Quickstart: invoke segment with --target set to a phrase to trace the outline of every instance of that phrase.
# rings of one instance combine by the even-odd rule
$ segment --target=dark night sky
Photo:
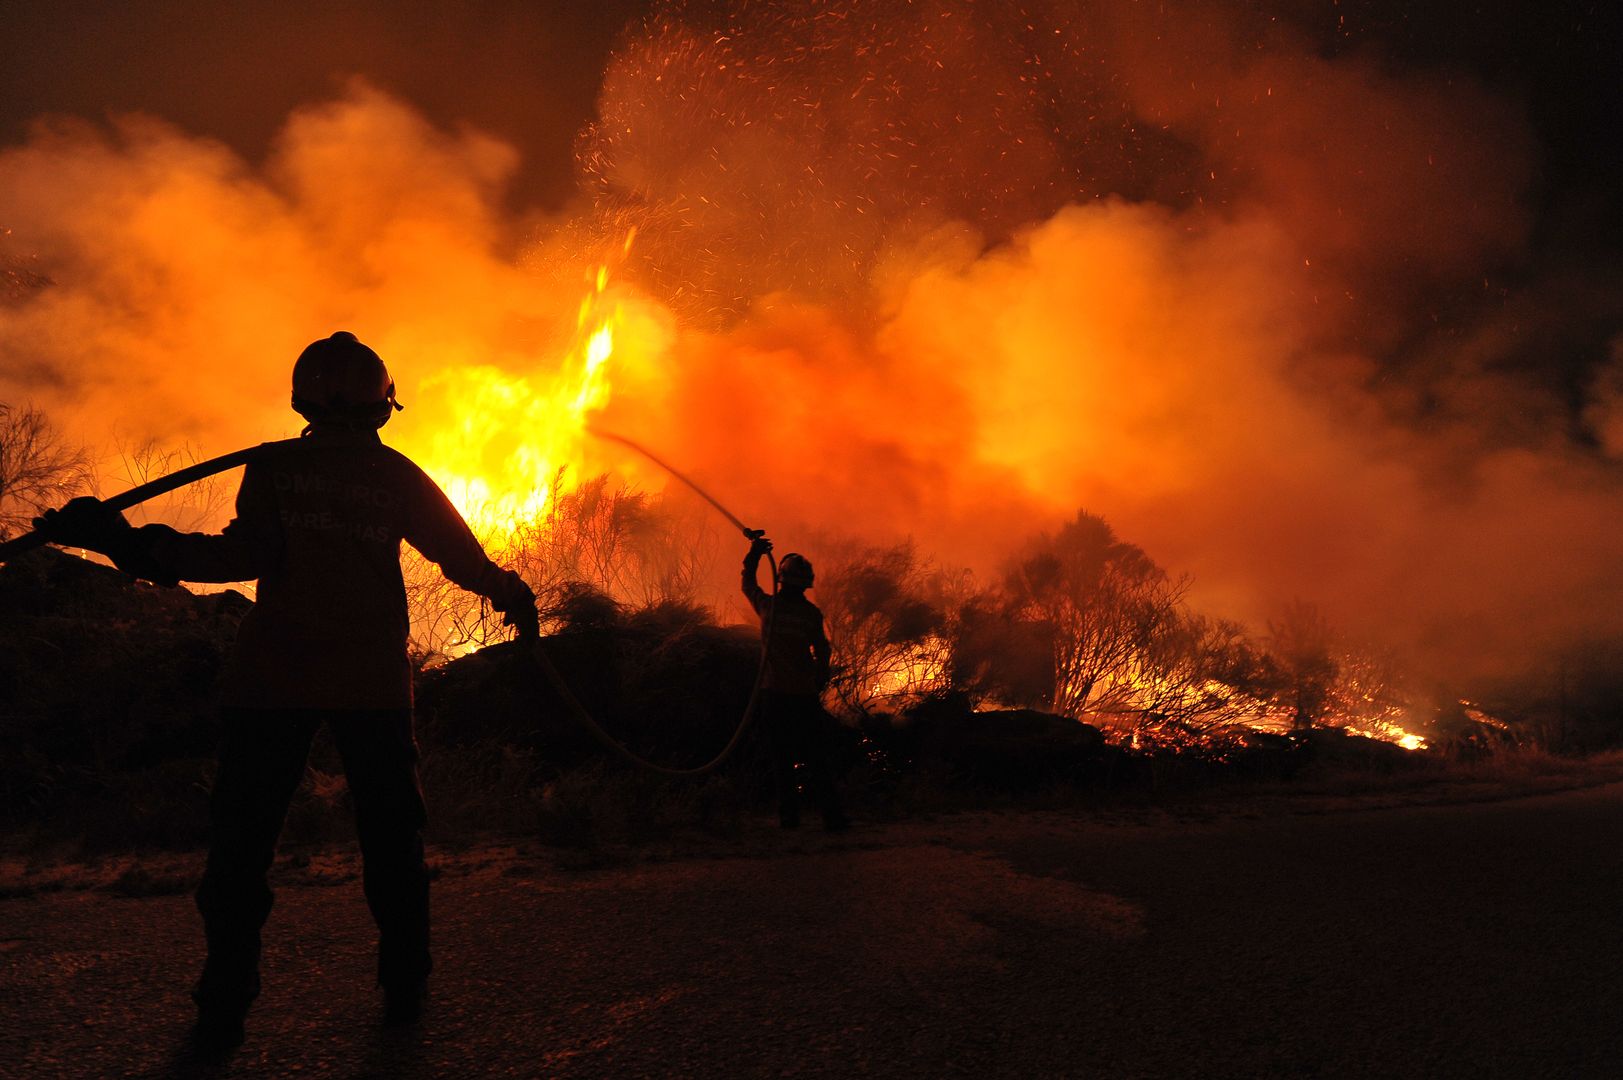
[[[357,74],[406,99],[440,123],[466,122],[520,147],[526,164],[517,195],[523,202],[559,203],[568,193],[574,135],[591,116],[604,63],[617,34],[647,6],[634,0],[596,0],[589,4],[546,4],[507,0],[454,5],[413,0],[336,5],[323,0],[283,0],[222,4],[206,0],[169,0],[128,4],[75,0],[7,0],[0,11],[0,141],[10,145],[24,137],[30,119],[45,112],[97,118],[131,109],[159,115],[190,131],[220,138],[252,157],[260,157],[294,106],[331,97],[344,78]]]
[[[604,62],[618,35],[653,6],[645,0],[595,0],[591,3],[539,3],[503,0],[454,5],[417,1],[332,4],[322,0],[253,0],[229,5],[193,0],[125,4],[79,0],[7,0],[0,13],[0,139],[15,144],[38,114],[56,112],[95,118],[126,110],[148,111],[259,157],[293,106],[331,96],[343,77],[357,73],[411,102],[441,123],[466,122],[518,145],[526,162],[514,196],[522,203],[556,206],[570,191],[570,158],[574,135],[591,116]],[[1371,49],[1394,66],[1461,70],[1524,102],[1542,144],[1543,170],[1536,198],[1556,244],[1596,243],[1595,218],[1622,225],[1612,193],[1623,181],[1623,80],[1617,79],[1617,6],[1603,0],[1526,0],[1497,4],[1354,0],[1250,0],[1247,10],[1286,19],[1307,32],[1326,53]]]
[[[1314,23],[1331,50],[1374,47],[1397,63],[1463,71],[1524,104],[1541,145],[1541,183],[1535,197],[1554,218],[1544,228],[1563,234],[1555,242],[1583,244],[1592,241],[1615,247],[1615,240],[1575,223],[1578,218],[1593,224],[1596,214],[1623,229],[1623,211],[1615,194],[1623,179],[1623,81],[1618,78],[1620,35],[1619,6],[1606,0],[1520,0],[1498,3],[1406,3],[1401,0],[1347,0],[1339,4],[1303,2],[1300,9],[1316,11]],[[1334,32],[1344,14],[1351,32]]]

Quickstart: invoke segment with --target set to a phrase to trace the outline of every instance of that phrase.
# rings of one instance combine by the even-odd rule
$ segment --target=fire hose
[[[773,608],[769,608],[764,628],[761,658],[744,715],[726,745],[710,760],[692,768],[674,768],[653,763],[633,753],[597,723],[553,663],[537,638],[530,653],[574,720],[615,756],[645,770],[670,777],[695,777],[714,770],[734,752],[756,712],[767,663],[766,642],[772,634]],[[200,462],[105,499],[104,506],[121,512],[166,493],[233,468],[268,458],[302,441],[297,438],[264,443]],[[597,437],[622,444],[642,455],[693,490],[753,542],[764,533],[750,528],[693,480],[639,444],[621,435],[593,430]],[[49,543],[43,533],[34,530],[0,544],[0,564]],[[775,597],[779,584],[776,559],[768,552]]]
[[[120,512],[181,487],[236,467],[267,457],[299,443],[299,438],[264,443],[200,462],[110,497],[103,501],[106,507]],[[34,530],[0,544],[0,564],[49,543],[44,534]]]
[[[695,777],[712,771],[728,758],[738,745],[756,713],[768,663],[767,643],[772,636],[774,604],[768,608],[763,630],[761,656],[749,698],[742,716],[730,739],[715,756],[703,764],[689,768],[675,768],[656,764],[633,753],[600,726],[572,691],[538,640],[532,654],[542,671],[574,718],[594,739],[621,759],[645,770],[670,777]],[[587,429],[596,437],[621,444],[645,457],[691,489],[722,515],[752,542],[765,535],[762,530],[751,529],[696,482],[640,444],[624,436],[595,429]],[[775,598],[780,587],[776,558],[767,551]]]

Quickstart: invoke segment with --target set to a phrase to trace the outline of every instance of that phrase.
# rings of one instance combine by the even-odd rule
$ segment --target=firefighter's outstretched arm
[[[763,556],[771,551],[773,547],[772,542],[763,535],[756,535],[753,539],[750,547],[743,560],[742,577],[742,590],[754,610],[761,613],[765,604],[770,600],[769,596],[760,586],[758,580],[758,567]]]
[[[49,510],[35,520],[35,529],[52,543],[94,551],[109,557],[117,568],[133,576],[169,586],[181,581],[226,582],[253,580],[261,575],[265,559],[264,531],[255,527],[254,487],[251,469],[237,498],[237,516],[221,534],[183,533],[163,525],[131,526],[122,513],[93,497],[76,498],[59,510]]]
[[[171,586],[181,581],[222,583],[257,579],[274,558],[280,535],[275,512],[263,475],[250,462],[237,496],[235,518],[220,534],[182,533],[166,525],[152,524],[136,529],[111,504],[92,497],[75,498],[60,510],[50,510],[34,520],[36,531],[50,542],[95,551],[109,557],[118,569],[139,578]]]

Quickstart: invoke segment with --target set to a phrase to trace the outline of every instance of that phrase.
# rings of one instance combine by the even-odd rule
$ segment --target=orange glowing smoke
[[[1620,351],[1585,403],[1595,439],[1573,440],[1570,402],[1512,376],[1520,326],[1548,317],[1540,293],[1500,299],[1496,267],[1526,269],[1531,134],[1518,107],[1464,76],[1390,70],[1358,51],[1329,57],[1277,29],[1254,43],[1213,6],[1169,4],[1060,6],[1013,20],[1004,5],[748,5],[719,30],[677,6],[628,36],[604,76],[598,123],[580,139],[583,198],[565,215],[514,215],[506,200],[518,155],[489,135],[442,127],[364,83],[292,115],[262,165],[149,117],[45,124],[0,159],[0,264],[27,257],[0,309],[0,400],[36,402],[81,440],[188,442],[211,454],[298,430],[285,390],[292,359],[307,342],[346,327],[385,356],[408,407],[385,431],[492,534],[544,508],[554,487],[609,466],[652,489],[664,481],[622,457],[602,458],[583,430],[591,414],[657,448],[750,518],[806,550],[831,534],[882,544],[907,535],[951,565],[990,571],[1027,536],[1089,509],[1193,586],[1201,610],[1259,625],[1291,597],[1311,598],[1358,635],[1489,668],[1570,636],[1623,631]],[[635,249],[605,261],[637,224]]]

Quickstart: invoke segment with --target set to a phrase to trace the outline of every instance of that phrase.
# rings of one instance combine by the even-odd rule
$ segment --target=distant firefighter
[[[829,680],[831,651],[820,610],[804,594],[815,583],[811,562],[798,553],[785,554],[778,567],[778,592],[769,596],[757,581],[759,561],[774,545],[763,536],[754,540],[743,562],[742,590],[762,622],[765,669],[758,708],[769,741],[781,825],[786,829],[800,826],[800,776],[808,794],[821,811],[826,830],[839,831],[849,826],[833,781],[833,722],[821,706],[821,695]]]
[[[517,574],[495,566],[443,492],[411,460],[382,444],[378,431],[398,408],[394,384],[378,355],[346,331],[308,345],[293,367],[291,404],[309,423],[291,447],[247,466],[236,501],[236,516],[220,534],[183,534],[160,524],[137,529],[96,499],[80,498],[35,522],[51,541],[103,552],[128,573],[160,583],[258,581],[257,602],[243,620],[223,690],[221,755],[210,804],[211,847],[197,898],[209,953],[196,989],[199,1041],[224,1049],[242,1041],[245,1015],[259,992],[260,933],[274,901],[266,877],[292,796],[303,776],[314,733],[325,723],[333,733],[352,795],[364,865],[364,892],[379,931],[378,976],[389,1022],[413,1023],[420,1015],[430,971],[428,885],[422,839],[426,817],[417,771],[406,599],[399,559],[402,540],[439,565],[451,581],[488,598],[524,636],[538,633],[533,592]]]

